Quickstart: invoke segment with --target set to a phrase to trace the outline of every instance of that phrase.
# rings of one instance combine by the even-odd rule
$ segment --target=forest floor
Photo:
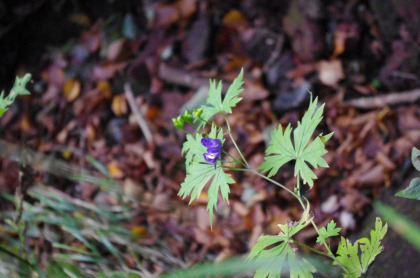
[[[230,203],[220,202],[211,231],[206,206],[206,190],[191,204],[176,195],[186,175],[181,149],[186,135],[173,127],[172,118],[201,104],[206,96],[210,77],[228,84],[244,69],[244,85],[243,100],[229,117],[233,134],[251,165],[257,168],[263,161],[271,129],[278,124],[295,126],[309,104],[308,89],[325,104],[325,113],[318,133],[335,133],[327,145],[326,160],[330,167],[316,170],[317,179],[314,188],[306,193],[315,213],[315,221],[323,227],[333,218],[349,236],[374,223],[362,222],[372,210],[371,202],[383,195],[398,191],[414,173],[410,160],[411,148],[420,145],[420,46],[419,1],[370,0],[334,1],[202,1],[192,0],[158,1],[94,1],[61,1],[62,6],[53,1],[37,0],[7,5],[1,11],[0,50],[4,57],[0,63],[0,82],[6,88],[11,85],[16,74],[32,73],[31,95],[20,98],[0,120],[0,145],[10,147],[23,146],[54,161],[59,160],[99,175],[101,167],[139,206],[137,212],[123,224],[137,237],[140,244],[169,254],[174,260],[162,263],[158,257],[144,258],[144,265],[151,272],[158,273],[204,261],[220,261],[231,256],[247,253],[261,234],[279,234],[278,224],[300,218],[299,204],[284,191],[260,178],[247,175],[236,176],[229,195]],[[98,205],[116,205],[120,201],[90,182],[70,180],[68,169],[59,174],[43,164],[29,161],[30,166],[39,172],[30,180],[58,190],[65,196]],[[19,164],[0,150],[0,191],[13,193],[19,181]],[[289,187],[294,183],[293,168],[287,165],[273,178]],[[314,246],[314,230],[307,229],[296,239]],[[34,244],[40,254],[55,252],[47,245]],[[13,203],[1,203],[1,211],[12,211]],[[415,212],[420,207],[412,201],[408,201]],[[228,141],[224,147],[227,152],[234,149]],[[419,254],[414,251],[411,256],[418,259]]]

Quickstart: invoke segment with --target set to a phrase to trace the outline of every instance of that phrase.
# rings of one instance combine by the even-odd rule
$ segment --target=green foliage
[[[416,178],[412,179],[408,187],[396,193],[395,196],[409,199],[420,200],[420,178]]]
[[[412,163],[416,170],[419,171],[420,171],[420,150],[415,147],[413,147],[411,157]]]
[[[336,228],[336,224],[333,219],[328,223],[327,228],[323,227],[319,230],[319,235],[316,242],[321,244],[325,244],[327,238],[335,236],[338,236],[340,231],[341,231],[341,228]]]
[[[417,178],[412,179],[408,187],[396,193],[395,196],[410,199],[420,200],[420,178],[416,177]],[[420,171],[420,152],[417,148],[413,147],[411,157],[412,163],[416,170]]]
[[[266,151],[267,155],[264,162],[259,168],[263,171],[269,171],[268,177],[275,175],[283,164],[296,159],[294,175],[302,177],[304,183],[308,184],[311,189],[313,186],[313,180],[317,178],[314,172],[309,168],[308,163],[314,168],[321,167],[328,167],[328,165],[322,156],[327,153],[325,146],[325,142],[331,138],[332,133],[325,136],[317,136],[313,142],[309,143],[310,139],[321,120],[324,107],[324,103],[321,107],[317,107],[317,97],[313,102],[311,97],[310,104],[308,109],[302,118],[302,122],[298,122],[297,128],[293,131],[294,139],[294,145],[291,138],[292,129],[289,123],[284,131],[280,124],[277,130],[272,131],[270,144]]]
[[[385,235],[387,231],[387,223],[383,227],[381,218],[376,218],[375,225],[375,229],[370,231],[371,239],[366,238],[362,238],[358,240],[353,244],[348,240],[342,237],[338,247],[337,254],[338,254],[337,259],[345,268],[346,270],[345,278],[355,278],[359,277],[367,272],[369,266],[374,260],[376,256],[382,252],[384,246],[381,246],[381,242]],[[338,263],[334,261],[334,265]]]
[[[14,85],[11,90],[8,96],[4,98],[4,91],[1,92],[0,97],[0,117],[7,111],[9,106],[14,102],[15,98],[19,95],[28,95],[31,93],[25,88],[27,84],[31,79],[31,74],[27,73],[22,78],[16,77]]]
[[[293,236],[308,225],[313,218],[309,214],[310,208],[308,204],[299,222],[296,222],[278,225],[282,231],[276,236],[272,236],[268,235],[264,236],[260,236],[256,244],[252,249],[248,257],[248,260],[253,260],[264,265],[262,267],[258,268],[254,277],[258,278],[275,277],[280,277],[284,267],[288,268],[290,273],[289,277],[313,277],[311,272],[315,272],[315,268],[310,264],[307,261],[298,259],[296,255],[296,249],[290,245]]]
[[[185,123],[189,123],[189,124],[193,125],[193,122],[200,118],[203,112],[203,109],[199,108],[201,109],[194,109],[192,115],[191,112],[188,110],[186,110],[184,114],[172,119],[173,122],[175,127],[182,130],[184,126]]]
[[[326,153],[325,144],[331,137],[332,133],[325,136],[320,134],[311,140],[315,130],[322,119],[324,104],[318,106],[318,98],[313,99],[311,94],[309,107],[302,119],[293,130],[290,124],[284,129],[281,125],[272,132],[270,144],[266,151],[265,160],[258,169],[268,172],[266,176],[253,169],[248,163],[232,136],[229,123],[226,114],[232,113],[232,109],[242,99],[238,96],[242,90],[243,70],[228,89],[224,98],[222,98],[222,82],[210,81],[209,94],[205,105],[192,113],[188,111],[173,120],[175,127],[184,130],[185,123],[195,126],[196,132],[192,134],[187,132],[186,140],[183,145],[182,153],[185,154],[186,172],[186,177],[178,194],[184,198],[190,195],[190,202],[199,197],[204,187],[210,183],[207,198],[207,207],[211,224],[214,211],[217,207],[219,190],[223,199],[228,202],[229,187],[234,181],[230,174],[224,172],[223,168],[253,173],[279,186],[297,198],[304,211],[300,220],[296,222],[280,225],[281,232],[277,236],[265,235],[260,237],[248,256],[248,267],[256,268],[255,278],[275,278],[287,273],[289,277],[313,277],[312,273],[316,270],[308,261],[297,257],[295,244],[309,249],[316,253],[329,257],[346,272],[346,277],[357,277],[366,272],[369,265],[381,251],[380,241],[386,233],[387,226],[382,227],[382,220],[377,221],[375,230],[371,232],[371,242],[366,238],[358,240],[354,245],[342,238],[338,252],[338,259],[331,251],[328,238],[339,235],[341,228],[336,227],[336,223],[332,221],[325,227],[318,229],[309,213],[309,204],[303,205],[308,202],[298,192],[300,181],[312,188],[317,177],[312,168],[329,167],[323,157]],[[226,122],[227,131],[241,159],[232,158],[234,163],[242,164],[245,168],[237,168],[223,165],[219,158],[215,164],[207,162],[203,155],[209,150],[200,143],[205,132],[200,129],[208,124],[212,125],[208,138],[219,139],[224,142],[223,129],[215,124],[208,121],[217,114],[221,114]],[[277,173],[281,166],[294,160],[294,174],[298,182],[294,191],[269,178]],[[292,239],[294,235],[307,226],[310,222],[318,232],[317,243],[322,244],[328,252],[318,250]],[[180,272],[164,277],[199,277],[218,272],[199,272],[199,268]],[[227,267],[222,273],[228,273],[232,269]],[[361,250],[360,260],[357,254]]]
[[[208,96],[205,106],[204,104],[201,108],[203,110],[201,117],[197,119],[199,129],[207,123],[212,117],[218,113],[232,113],[232,109],[242,98],[237,96],[242,92],[243,76],[243,68],[240,73],[230,86],[222,102],[222,84],[220,81],[217,85],[215,81],[211,79],[210,84]]]
[[[129,254],[135,259],[139,256],[149,257],[156,256],[165,264],[174,259],[165,254],[143,247],[135,241],[132,233],[121,224],[133,217],[137,212],[125,206],[120,205],[106,206],[99,206],[68,196],[53,188],[40,185],[36,185],[27,192],[32,201],[23,203],[24,209],[22,217],[27,224],[27,232],[26,237],[33,241],[37,241],[43,238],[49,241],[55,252],[48,257],[48,263],[45,270],[45,276],[41,270],[37,271],[38,277],[148,277],[149,273],[145,270],[138,271],[141,275],[130,274],[129,267],[123,258]],[[30,273],[30,269],[23,272],[22,263],[15,263],[19,252],[11,247],[20,245],[19,241],[6,236],[17,227],[4,226],[7,230],[0,234],[0,238],[8,242],[9,255],[0,251],[0,269],[8,264],[7,273],[11,274],[7,277],[13,277],[12,272],[21,274]],[[14,218],[16,212],[11,213],[3,213],[0,217],[4,222],[9,223],[9,219]],[[109,276],[112,270],[124,270],[127,275],[115,275]],[[6,201],[13,201],[13,195],[1,194]],[[32,259],[31,263],[36,266],[38,260]],[[99,267],[104,273],[98,272]],[[86,265],[81,269],[80,264]],[[23,277],[32,277],[28,274]]]
[[[206,147],[201,144],[202,135],[198,134],[194,135],[188,134],[186,143],[184,142],[182,151],[186,156],[186,170],[187,174],[185,180],[181,185],[181,188],[178,195],[184,198],[190,195],[190,203],[195,199],[199,197],[201,192],[207,183],[211,182],[207,196],[207,208],[210,218],[210,223],[212,223],[213,215],[213,210],[217,208],[217,202],[219,190],[220,190],[223,199],[228,202],[228,195],[230,191],[229,184],[235,183],[231,176],[231,175],[224,172],[219,159],[217,162],[216,167],[212,164],[205,161],[203,155],[206,151]],[[219,139],[223,142],[223,129],[216,130],[218,129],[213,125],[208,138]]]

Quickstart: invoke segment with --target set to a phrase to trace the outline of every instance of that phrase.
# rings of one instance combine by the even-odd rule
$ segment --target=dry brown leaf
[[[222,22],[226,27],[229,27],[237,30],[238,31],[243,31],[249,28],[250,26],[246,17],[239,11],[235,9],[234,9],[230,11],[223,17]]]
[[[116,63],[121,62],[125,60],[131,56],[131,51],[129,46],[127,40],[123,38],[112,42],[108,48],[107,55],[107,59],[111,61]]]
[[[110,83],[107,81],[99,81],[97,84],[96,88],[101,92],[107,94],[111,94],[112,90]]]
[[[68,102],[72,102],[74,100],[79,96],[81,89],[81,82],[78,80],[74,78],[69,78],[65,83],[63,89],[63,93],[64,97]]]
[[[141,184],[129,178],[126,178],[123,183],[123,189],[125,194],[132,197],[137,200],[140,201],[143,199],[144,189],[141,185]]]
[[[57,134],[56,139],[59,144],[63,144],[66,142],[69,131],[76,127],[77,123],[76,120],[72,120]]]
[[[90,143],[94,141],[96,137],[96,132],[94,128],[91,124],[88,124],[85,129],[85,131],[84,135],[86,139],[87,142]]]
[[[234,201],[232,204],[233,211],[234,211],[239,215],[243,217],[244,217],[249,214],[250,210],[249,207],[248,207],[244,204],[242,202]]]
[[[117,162],[113,161],[111,161],[107,166],[108,172],[111,177],[116,179],[120,179],[124,177],[124,173],[122,169],[118,166]]]
[[[374,186],[378,185],[383,184],[383,183],[385,179],[385,167],[382,165],[376,165],[376,166],[359,176],[357,180],[358,184],[362,186]]]
[[[126,67],[127,63],[125,62],[115,64],[113,63],[108,62],[104,62],[101,64],[97,65],[93,67],[92,71],[92,75],[93,79],[101,81],[110,79],[116,76],[117,73],[121,71]]]
[[[117,95],[113,97],[112,101],[111,108],[115,115],[118,116],[126,115],[128,111],[128,108],[127,103],[125,97],[125,95]]]
[[[261,100],[267,98],[269,94],[268,90],[266,89],[260,81],[257,81],[245,80],[244,85],[244,90],[242,94],[240,95],[246,100]]]
[[[317,65],[317,69],[319,73],[319,77],[321,82],[326,85],[334,88],[337,87],[337,83],[342,79],[344,78],[344,72],[341,60],[332,60],[330,61],[320,61]]]
[[[339,30],[334,33],[334,51],[332,55],[332,58],[336,58],[345,51],[346,47],[345,48],[347,37],[347,32],[346,32]]]
[[[19,130],[26,134],[35,134],[36,132],[34,126],[31,121],[27,112],[24,112],[20,119],[19,124]]]
[[[186,19],[190,17],[196,12],[197,6],[196,4],[197,0],[177,0],[175,4],[181,16]]]

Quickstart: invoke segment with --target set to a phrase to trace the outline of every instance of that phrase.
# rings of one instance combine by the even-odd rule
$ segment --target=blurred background
[[[373,224],[371,200],[381,198],[417,222],[420,208],[415,201],[394,198],[393,193],[406,186],[415,173],[409,157],[413,146],[419,147],[420,135],[420,70],[420,1],[412,0],[324,0],[241,1],[189,0],[164,1],[48,0],[18,1],[0,0],[0,87],[9,93],[16,76],[32,73],[32,81],[27,87],[32,95],[19,97],[0,120],[0,190],[2,194],[0,233],[0,273],[6,277],[20,277],[31,272],[35,264],[51,277],[109,277],[114,270],[116,277],[125,277],[118,271],[128,271],[146,277],[208,261],[220,262],[230,257],[247,253],[261,234],[279,234],[277,224],[299,219],[301,211],[292,196],[256,176],[241,174],[235,176],[236,184],[231,187],[229,205],[220,201],[211,232],[206,207],[206,190],[190,205],[176,195],[186,175],[181,150],[185,135],[173,127],[172,118],[203,103],[207,95],[209,78],[222,80],[227,87],[244,68],[244,85],[243,100],[229,117],[233,134],[251,165],[256,169],[262,162],[272,128],[280,123],[296,125],[309,103],[309,90],[327,105],[318,133],[335,133],[327,145],[328,153],[325,158],[331,168],[318,169],[314,189],[305,193],[311,202],[317,224],[324,226],[333,218],[351,239],[361,237]],[[418,277],[419,252],[394,239],[385,244],[384,258],[394,263],[385,267],[379,261],[373,266],[372,277]],[[293,168],[288,164],[273,178],[289,187],[294,185]],[[296,239],[314,246],[316,232],[306,228]],[[226,151],[234,151],[230,141],[223,146]],[[10,253],[18,254],[33,266],[17,259]]]

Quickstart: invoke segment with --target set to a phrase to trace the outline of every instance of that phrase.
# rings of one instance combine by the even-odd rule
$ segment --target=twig
[[[196,90],[204,86],[208,87],[209,83],[208,78],[197,75],[186,70],[169,66],[163,63],[159,64],[159,78],[168,83],[187,87]],[[223,81],[222,82],[223,91],[226,91],[228,89],[229,85],[227,82]]]
[[[148,125],[136,103],[131,87],[127,82],[124,87],[125,93],[126,96],[131,109],[132,110],[141,129],[146,139],[146,140],[149,144],[153,142],[153,137]]]
[[[354,99],[346,102],[346,104],[353,106],[357,108],[368,109],[380,108],[384,107],[388,105],[393,106],[405,103],[412,103],[420,99],[420,89],[415,89],[410,91],[397,92],[388,94],[383,94],[372,97],[368,97],[364,98]]]

